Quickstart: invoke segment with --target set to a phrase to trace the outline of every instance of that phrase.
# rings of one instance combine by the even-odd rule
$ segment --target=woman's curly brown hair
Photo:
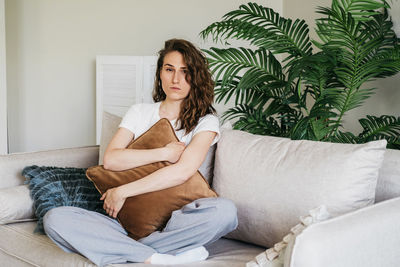
[[[157,102],[165,100],[166,96],[162,88],[160,75],[164,62],[164,57],[170,52],[176,51],[182,54],[185,63],[187,67],[186,81],[188,81],[191,87],[188,96],[183,100],[177,122],[179,122],[179,130],[184,129],[188,133],[194,129],[200,118],[208,114],[214,114],[215,110],[212,106],[214,95],[214,83],[209,69],[207,60],[200,50],[197,49],[193,44],[188,41],[180,39],[172,39],[165,42],[165,45],[163,49],[159,51],[159,56],[158,60],[153,93],[153,100]]]

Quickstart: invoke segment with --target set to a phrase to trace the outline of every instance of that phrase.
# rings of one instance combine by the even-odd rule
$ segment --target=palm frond
[[[247,105],[238,105],[237,107],[231,108],[224,113],[223,118],[224,120],[231,119],[238,119],[233,125],[233,129],[242,130],[255,134],[265,135],[282,136],[287,134],[282,131],[282,129],[279,124],[273,117],[269,116],[260,108],[255,108],[251,106]]]
[[[235,103],[237,104],[243,101],[253,101],[253,97],[260,98],[257,92],[262,93],[266,91],[275,89],[286,85],[285,77],[280,64],[272,53],[268,53],[265,49],[259,49],[255,51],[243,48],[235,49],[231,48],[225,49],[211,48],[211,50],[202,50],[208,55],[209,65],[213,68],[213,72],[217,81],[216,93],[218,102],[225,98],[225,103],[229,101],[233,94],[235,97]],[[240,80],[237,78],[240,72],[244,73]]]
[[[345,12],[343,9],[339,8],[336,10],[330,8],[324,7],[318,7],[317,12],[326,16],[316,20],[317,27],[316,31],[318,35],[325,44],[323,46],[328,46],[340,48],[344,47],[350,50],[354,50],[354,44],[356,40],[352,37],[359,32],[360,22],[355,20],[350,13]]]
[[[325,141],[327,141],[337,143],[350,143],[355,144],[360,143],[359,138],[352,133],[348,132],[343,132],[340,131],[336,132]]]
[[[227,104],[230,99],[233,95],[234,94],[240,79],[240,77],[239,76],[235,76],[227,83],[225,83],[224,87],[221,86],[222,82],[222,80],[218,80],[216,81],[214,90],[215,94],[215,102],[217,103],[221,103],[225,98],[224,104]]]
[[[238,9],[225,14],[221,22],[213,23],[199,34],[204,39],[211,35],[214,41],[225,41],[230,38],[249,40],[252,45],[267,49],[276,54],[281,53],[289,53],[287,60],[300,56],[312,54],[312,48],[309,36],[309,31],[308,26],[304,20],[297,20],[293,21],[282,17],[272,9],[264,7],[255,3],[249,3],[246,5],[241,5]]]
[[[380,43],[374,52],[370,54],[370,57],[378,56],[381,54],[386,54],[391,51],[396,47],[398,47],[399,40],[396,34],[393,29],[393,24],[389,17],[387,8],[385,8],[382,13],[372,16],[372,19],[363,23],[363,30],[360,35],[363,40],[367,41],[371,39],[379,39]]]
[[[322,118],[305,117],[298,122],[292,130],[290,135],[293,140],[299,140],[304,139],[309,140],[324,141],[335,126],[330,125],[328,121]]]
[[[367,115],[367,117],[359,120],[360,123],[363,128],[363,132],[359,136],[359,138],[366,142],[374,140],[383,139],[398,139],[400,136],[400,117],[384,115],[380,117],[373,116]]]
[[[333,0],[332,3],[332,8],[333,10],[337,10],[341,9],[345,11],[346,12],[351,13],[353,17],[359,20],[367,20],[372,16],[378,14],[379,14],[379,12],[374,10],[386,7],[388,7],[388,5],[385,1],[363,0]]]
[[[218,22],[213,23],[201,32],[200,33],[200,37],[203,39],[207,39],[210,35],[214,42],[226,43],[228,39],[246,40],[251,42],[260,38],[269,39],[275,39],[274,34],[276,33],[273,31],[267,31],[263,26],[255,25],[249,22],[236,19],[231,20],[226,20]]]
[[[299,78],[304,86],[310,86],[314,89],[312,93],[317,94],[324,90],[324,88],[331,86],[331,84],[335,82],[335,76],[333,72],[337,65],[337,60],[338,54],[336,50],[326,49],[322,51],[313,55],[304,57],[293,62],[288,72],[288,81],[287,85],[293,85],[294,81]]]
[[[340,119],[345,113],[362,105],[366,99],[370,97],[373,93],[374,88],[365,88],[367,89],[352,90],[348,89],[342,90],[337,90],[332,89],[328,92],[327,92],[332,100],[332,104],[339,112]]]
[[[391,23],[384,23],[387,19],[387,14],[372,13],[368,13],[370,8],[376,9],[380,7],[385,7],[385,3],[379,3],[375,1],[364,1],[354,0],[352,1],[343,0],[339,1],[333,1],[332,8],[320,8],[319,13],[326,15],[328,17],[320,19],[317,23],[318,33],[322,40],[326,44],[318,44],[323,48],[337,49],[340,53],[340,58],[338,66],[334,70],[339,83],[343,84],[344,90],[334,102],[334,107],[340,112],[337,121],[337,126],[341,125],[341,120],[346,112],[362,105],[365,100],[372,95],[373,89],[360,89],[362,84],[375,78],[393,74],[399,71],[398,66],[400,62],[396,55],[398,49],[395,41],[382,43],[382,41],[388,37],[393,40],[393,34],[390,29]],[[349,10],[356,10],[359,14],[363,13],[363,16],[368,16],[369,20],[359,19]],[[378,34],[372,35],[370,31],[379,27],[379,25],[385,26],[379,30]]]

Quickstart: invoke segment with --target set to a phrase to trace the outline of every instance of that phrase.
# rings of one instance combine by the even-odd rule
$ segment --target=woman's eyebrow
[[[164,66],[167,66],[175,68],[175,66],[171,64],[167,63],[165,63]],[[179,69],[188,69],[186,68],[188,67],[184,66]]]

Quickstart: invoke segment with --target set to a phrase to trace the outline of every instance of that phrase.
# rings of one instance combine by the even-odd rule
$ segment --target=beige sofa
[[[361,183],[364,189],[377,191],[366,203],[358,192],[351,195],[350,211],[340,212],[335,209],[335,201],[340,200],[340,205],[349,205],[339,199],[341,194],[354,186],[349,178],[339,181],[344,175],[355,176],[354,172],[366,167],[358,165],[368,156],[358,153],[363,149],[374,151],[379,150],[376,146],[334,145],[319,149],[320,143],[296,141],[255,136],[240,131],[223,131],[216,153],[213,186],[218,193],[233,200],[238,207],[239,227],[237,231],[207,247],[210,253],[209,259],[203,262],[188,264],[187,266],[247,266],[336,267],[381,267],[399,266],[400,262],[400,181],[400,151],[387,150],[384,155],[383,164],[379,163],[374,170],[366,170],[372,174],[368,183]],[[0,226],[0,266],[94,266],[89,260],[77,254],[69,254],[64,252],[51,242],[46,236],[33,233],[36,222],[20,216]],[[13,154],[0,157],[0,205],[21,209],[21,213],[29,213],[32,203],[22,197],[12,199],[14,189],[16,195],[20,194],[19,188],[27,195],[21,171],[25,166],[32,165],[88,167],[98,164],[99,154],[99,146],[93,146],[40,152]],[[331,206],[334,218],[313,224],[305,222],[304,216],[300,221],[299,216],[304,214],[316,204],[325,204],[329,212]],[[304,166],[304,159],[312,163],[321,159],[322,168]],[[314,180],[308,176],[314,172],[320,173],[325,177]],[[139,263],[128,263],[113,266],[146,266]],[[343,182],[342,187],[335,188],[332,195],[327,191]],[[320,153],[328,153],[327,162],[323,161]],[[378,183],[371,177],[379,171]],[[328,163],[334,167],[325,173],[326,167]],[[316,158],[310,158],[307,151],[312,151]],[[322,181],[323,190],[318,189],[318,181]],[[342,168],[350,168],[351,172],[343,173]],[[379,162],[379,154],[376,159],[372,157],[371,162]],[[289,160],[294,160],[303,166],[294,165]],[[333,184],[327,177],[331,175],[334,177]],[[297,155],[305,144],[306,150]],[[268,258],[275,258],[274,262],[268,262]],[[302,194],[302,190],[309,190],[306,194]],[[343,162],[337,162],[343,155]],[[265,252],[267,244],[271,248]],[[286,240],[279,242],[285,236]],[[4,208],[0,213],[5,213]]]

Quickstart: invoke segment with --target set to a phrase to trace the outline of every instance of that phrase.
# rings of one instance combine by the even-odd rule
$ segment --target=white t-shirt
[[[123,118],[119,126],[127,129],[133,133],[135,139],[145,132],[158,121],[160,120],[159,111],[161,102],[151,103],[153,104],[143,103],[136,104],[130,107],[130,108]],[[185,135],[185,129],[179,130],[175,130],[176,135],[180,141],[185,143],[186,147],[189,144],[195,134],[204,131],[211,131],[217,133],[209,150],[206,158],[199,170],[207,180],[209,183],[210,181],[212,167],[211,169],[215,149],[215,145],[219,139],[220,135],[219,125],[219,121],[218,117],[212,114],[208,114],[205,116],[200,118],[198,123],[192,131]],[[176,120],[171,120],[171,124],[175,127]]]

